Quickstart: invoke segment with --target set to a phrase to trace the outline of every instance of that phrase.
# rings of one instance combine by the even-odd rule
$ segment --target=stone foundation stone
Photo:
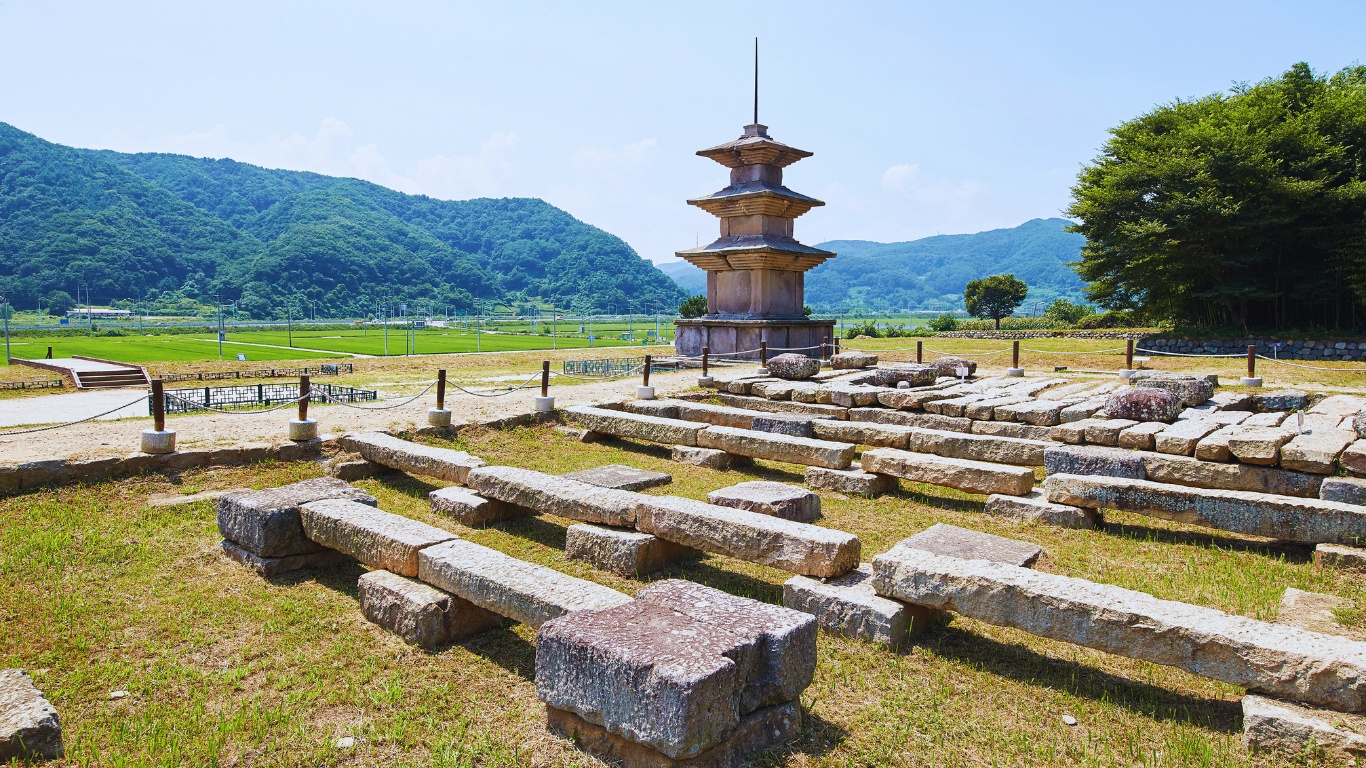
[[[863,452],[861,463],[865,471],[894,476],[912,481],[953,488],[967,492],[986,495],[997,493],[1013,495],[1025,495],[1033,488],[1035,477],[1032,469],[888,449],[873,449]]]
[[[1155,371],[1138,371],[1129,379],[1136,388],[1151,388],[1164,390],[1174,395],[1186,406],[1200,406],[1212,397],[1215,384],[1208,377],[1186,374]],[[1162,420],[1160,419],[1137,419],[1141,420]]]
[[[392,632],[410,644],[430,650],[436,647],[495,627],[502,621],[502,617],[419,581],[403,577],[385,570],[375,570],[361,576],[358,585],[360,610],[368,620]]]
[[[525,509],[493,499],[487,499],[459,486],[451,486],[431,491],[428,496],[431,510],[435,513],[451,517],[463,525],[476,528],[484,527],[510,517],[520,516],[528,513]]]
[[[25,761],[29,759],[55,759],[63,756],[62,729],[57,711],[37,688],[25,669],[0,669],[0,762]]]
[[[627,578],[637,578],[654,572],[681,559],[698,555],[696,551],[632,529],[614,528],[581,523],[569,526],[566,531],[565,550],[567,558],[586,562],[597,568]]]
[[[1307,408],[1309,401],[1309,394],[1303,391],[1287,389],[1255,394],[1253,398],[1255,409],[1262,412],[1271,411],[1292,411]]]
[[[264,558],[276,558],[320,552],[322,547],[306,538],[300,522],[300,508],[302,504],[328,499],[347,499],[374,506],[375,501],[373,497],[335,478],[319,478],[270,489],[243,491],[226,494],[218,499],[217,518],[219,530],[223,537],[254,555]]]
[[[821,366],[820,360],[793,353],[786,353],[770,358],[767,362],[767,369],[772,376],[788,380],[803,380],[808,379],[820,372]]]
[[[784,583],[784,607],[814,615],[821,626],[833,632],[892,648],[899,648],[909,636],[917,635],[941,616],[942,612],[879,596],[874,592],[872,584],[873,576],[871,565],[865,563],[844,576],[824,581],[796,575]]]
[[[846,470],[836,470],[818,467],[808,467],[803,478],[809,488],[827,490],[848,495],[873,498],[895,489],[898,485],[895,478],[863,471],[860,465],[854,465]]]
[[[309,539],[321,545],[346,554],[373,568],[385,569],[402,576],[417,576],[417,555],[420,550],[438,543],[456,538],[454,534],[421,522],[349,500],[325,500],[301,505],[302,528]]]
[[[1021,522],[1036,523],[1068,528],[1094,529],[1097,517],[1095,510],[1052,503],[1042,491],[1036,489],[1024,496],[1015,496],[994,494],[988,497],[984,510],[986,514],[1007,518]]]
[[[571,479],[601,487],[619,490],[636,491],[671,483],[673,477],[666,473],[651,471],[623,465],[611,464],[569,473],[563,476]]]
[[[725,451],[706,448],[678,445],[674,445],[671,452],[671,461],[718,470],[725,470],[731,466],[733,457]]]
[[[277,557],[261,557],[224,538],[219,544],[224,555],[230,559],[257,572],[260,576],[269,578],[287,572],[309,567],[325,567],[349,560],[348,556],[334,550],[321,548],[312,553]]]
[[[707,497],[708,503],[750,511],[801,522],[811,522],[820,517],[821,507],[819,496],[806,489],[782,483],[767,481],[748,481],[710,492]]]
[[[941,523],[937,523],[929,528],[899,542],[896,546],[914,548],[941,555],[966,559],[981,559],[1024,567],[1031,566],[1044,551],[1038,545]]]
[[[830,359],[832,369],[841,370],[861,369],[877,365],[878,355],[856,351],[849,351],[833,355]]]
[[[429,476],[452,482],[463,484],[470,469],[485,465],[483,460],[462,451],[434,447],[400,439],[382,432],[367,432],[343,437],[342,444],[348,450],[358,453],[367,460],[405,472]]]

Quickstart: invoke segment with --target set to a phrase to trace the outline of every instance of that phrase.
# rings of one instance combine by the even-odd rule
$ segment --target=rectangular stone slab
[[[938,554],[966,559],[985,559],[1023,567],[1031,566],[1043,552],[1043,548],[1034,544],[941,523],[937,523],[929,528],[899,542],[896,546],[920,549]]]
[[[484,497],[536,511],[580,521],[619,527],[634,527],[635,521],[633,510],[641,495],[634,492],[609,489],[559,476],[514,467],[490,466],[471,471],[468,480],[470,487]]]
[[[638,578],[658,570],[680,559],[698,554],[695,550],[632,529],[612,528],[583,523],[577,523],[566,528],[565,553],[567,558],[586,562],[597,568],[627,578]]]
[[[877,593],[929,607],[950,610],[974,619],[1149,662],[1166,665],[1261,692],[1350,712],[1366,709],[1366,644],[1232,615],[1113,586],[984,560],[966,560],[899,546],[873,560]]]
[[[7,764],[12,760],[23,761],[27,758],[38,759],[55,759],[63,756],[62,732],[57,711],[36,686],[25,669],[0,669],[0,760]]]
[[[419,554],[418,579],[465,599],[477,606],[533,627],[570,612],[584,610],[600,610],[629,602],[630,597],[615,590],[538,565],[517,559],[492,549],[463,540],[457,539],[423,549]]]
[[[1256,492],[1299,497],[1317,497],[1323,477],[1276,468],[1239,463],[1213,463],[1180,456],[1144,452],[1140,454],[1148,480],[1197,487]]]
[[[1219,429],[1221,425],[1211,420],[1199,419],[1179,420],[1154,436],[1156,451],[1161,453],[1190,456],[1194,454],[1196,446],[1200,440]]]
[[[724,451],[695,447],[676,445],[671,448],[671,461],[718,470],[724,470],[729,468],[735,459],[744,457],[734,457]]]
[[[1024,496],[1015,496],[995,494],[989,496],[984,509],[986,514],[1022,522],[1033,523],[1069,528],[1079,528],[1090,529],[1095,527],[1097,515],[1096,510],[1053,503],[1049,501],[1044,493],[1036,489]]]
[[[969,432],[973,434],[998,437],[1009,437],[1030,440],[1051,441],[1051,427],[1023,424],[1012,422],[982,421],[976,420],[970,422]]]
[[[707,427],[694,422],[628,413],[589,406],[575,406],[565,410],[566,419],[574,424],[598,433],[651,442],[697,446],[697,434]]]
[[[1317,709],[1248,693],[1242,698],[1243,746],[1250,752],[1276,754],[1288,760],[1303,757],[1306,753],[1323,754],[1336,764],[1350,765],[1366,755],[1366,737],[1359,734],[1366,731],[1366,718],[1327,710]]]
[[[429,650],[441,645],[490,629],[501,623],[502,617],[478,607],[460,598],[418,581],[400,576],[385,570],[375,570],[361,576],[358,583],[359,604],[362,614],[370,621],[392,632],[408,643]]]
[[[771,566],[799,574],[820,577],[836,576],[855,568],[859,562],[860,544],[856,536],[836,530],[673,496],[645,497],[635,508],[638,529],[688,547]]]
[[[962,415],[973,420],[993,420],[995,416],[995,408],[1009,406],[1032,402],[1032,398],[1026,396],[1012,395],[994,395],[969,404],[965,407]]]
[[[917,429],[908,434],[907,449],[911,451],[933,453],[940,456],[1022,466],[1044,466],[1044,451],[1051,446],[1053,442],[935,430]]]
[[[1127,511],[1189,524],[1288,541],[1352,544],[1366,538],[1366,508],[1344,503],[1260,493],[1197,488],[1140,480],[1060,474],[1049,476],[1043,485],[1050,501],[1073,506]]]
[[[431,512],[448,516],[469,527],[483,527],[510,517],[525,515],[528,510],[494,499],[487,499],[465,488],[456,485],[432,491],[428,494]]]
[[[672,483],[672,476],[666,473],[651,471],[623,465],[611,464],[565,474],[564,477],[601,487],[619,490],[638,491],[651,487]]]
[[[373,505],[377,502],[370,495],[336,478],[318,478],[275,488],[228,493],[220,497],[217,504],[217,521],[221,535],[252,554],[264,558],[275,558],[319,552],[322,548],[306,537],[301,526],[299,509],[302,504],[325,499],[342,498]]]
[[[821,506],[820,497],[805,488],[772,481],[747,481],[711,492],[706,496],[710,504],[735,508],[802,522],[812,522],[821,516]]]
[[[1282,468],[1318,474],[1331,474],[1336,468],[1339,455],[1356,440],[1357,436],[1354,432],[1328,428],[1316,428],[1311,432],[1298,435],[1280,448],[1280,464]]]
[[[403,576],[417,576],[417,552],[426,547],[455,538],[454,534],[424,523],[348,500],[326,500],[302,505],[301,518],[305,534],[318,544],[351,556],[373,568],[384,569]]]
[[[1147,451],[1154,451],[1156,435],[1169,426],[1161,422],[1142,422],[1121,431],[1119,436],[1118,447],[1128,449],[1135,449]]]
[[[796,575],[784,583],[784,607],[812,614],[822,627],[845,636],[893,648],[899,648],[910,634],[918,634],[939,612],[877,595],[872,588],[873,574],[871,565],[865,563],[844,576],[828,580],[818,580]]]
[[[332,550],[319,547],[317,551],[300,555],[291,555],[279,557],[260,557],[224,538],[220,543],[220,547],[225,556],[234,561],[253,570],[260,576],[269,578],[284,573],[308,567],[324,567],[351,560],[348,556]]]
[[[862,445],[885,447],[905,448],[910,432],[917,428],[893,424],[885,424],[863,421],[843,421],[825,419],[812,422],[813,435],[819,439]]]
[[[358,453],[366,460],[408,473],[425,475],[456,483],[464,483],[468,470],[484,465],[484,461],[463,451],[434,447],[405,440],[380,432],[365,432],[346,436],[341,439],[342,445],[348,450]]]
[[[668,401],[676,405],[679,419],[718,426],[728,426],[747,429],[751,427],[754,416],[766,412],[750,409],[685,401]]]
[[[932,414],[890,410],[886,408],[856,408],[849,411],[849,421],[868,422],[968,433],[974,421],[963,417],[954,417]]]
[[[848,468],[855,454],[855,446],[851,444],[724,427],[711,427],[697,434],[697,445],[741,456],[813,466],[819,466],[839,469]]]
[[[1088,446],[1056,445],[1045,450],[1044,465],[1047,474],[1099,475],[1143,479],[1147,473],[1140,454],[1128,450],[1103,446]]]
[[[760,398],[752,398],[729,394],[719,394],[715,397],[722,405],[744,409],[768,412],[787,413],[802,413],[827,416],[838,419],[848,418],[848,409],[840,406],[786,401],[773,401]]]
[[[856,464],[845,470],[837,470],[818,467],[808,467],[804,474],[804,480],[809,488],[833,491],[844,494],[872,498],[895,489],[897,484],[896,479],[889,476],[864,472],[860,465]]]
[[[861,464],[865,471],[894,476],[912,481],[949,487],[971,493],[984,494],[1002,493],[1013,495],[1025,495],[1033,488],[1035,477],[1032,469],[888,449],[874,449],[863,452]]]

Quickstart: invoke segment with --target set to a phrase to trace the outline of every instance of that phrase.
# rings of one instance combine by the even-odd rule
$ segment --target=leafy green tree
[[[931,330],[937,332],[947,332],[955,330],[958,324],[954,314],[945,312],[929,320],[926,325]]]
[[[1092,309],[1087,304],[1072,302],[1066,299],[1059,298],[1050,305],[1043,314],[1044,319],[1062,326],[1074,326],[1084,318],[1092,314]]]
[[[998,331],[1000,327],[1000,319],[1010,315],[1025,300],[1028,290],[1028,286],[1012,274],[999,274],[985,278],[967,281],[963,296],[968,313],[976,317],[993,320]]]
[[[1099,157],[1081,171],[1068,212],[1087,241],[1076,269],[1088,284],[1087,297],[1104,309],[1133,310],[1148,321],[1269,328],[1320,326],[1361,327],[1366,317],[1366,67],[1353,65],[1329,77],[1315,75],[1307,64],[1298,63],[1279,78],[1236,87],[1231,92],[1162,105],[1113,129]]]
[[[47,313],[52,316],[63,316],[72,309],[76,307],[76,302],[70,294],[64,291],[58,290],[49,294],[47,298]]]
[[[707,313],[708,306],[706,297],[700,295],[686,298],[679,304],[679,313],[682,318],[692,318],[699,317]]]

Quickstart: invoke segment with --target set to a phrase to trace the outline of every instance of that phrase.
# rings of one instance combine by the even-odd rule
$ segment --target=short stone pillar
[[[430,426],[443,428],[451,426],[452,414],[451,409],[439,408],[429,408],[427,412],[427,422]]]
[[[288,424],[288,437],[291,441],[300,442],[306,442],[317,438],[318,434],[318,424],[316,420],[312,419],[291,419]]]
[[[708,375],[706,376],[700,376],[697,381],[697,386],[704,388],[709,388],[713,386],[714,382],[714,377]]]
[[[651,400],[656,399],[655,388],[654,386],[638,385],[636,388],[636,395],[637,399],[646,400]]]
[[[555,411],[555,398],[552,396],[538,396],[534,398],[534,410],[539,413],[549,413]]]
[[[1023,377],[1025,372],[1023,368],[1007,368],[1007,376],[1012,377]]]
[[[1260,387],[1263,385],[1263,381],[1261,377],[1248,377],[1240,377],[1240,385],[1250,387]]]
[[[1121,379],[1128,380],[1137,372],[1135,369],[1121,369],[1118,373],[1118,375]]]
[[[552,413],[555,409],[555,402],[554,397],[548,394],[550,361],[545,360],[542,365],[541,374],[540,395],[535,398],[534,403],[534,410],[538,413]]]
[[[145,429],[141,433],[140,448],[141,452],[151,454],[163,454],[175,452],[176,447],[176,432],[172,430]]]

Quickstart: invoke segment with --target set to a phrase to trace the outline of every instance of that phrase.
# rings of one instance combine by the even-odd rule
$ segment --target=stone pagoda
[[[770,139],[766,127],[755,120],[738,139],[696,153],[730,168],[730,185],[711,195],[686,201],[720,218],[720,238],[706,246],[678,252],[678,256],[707,272],[707,314],[700,318],[676,320],[676,353],[696,356],[707,346],[713,355],[757,350],[764,341],[773,355],[785,349],[820,357],[823,343],[833,343],[834,321],[809,319],[804,316],[804,273],[837,254],[801,244],[793,236],[793,220],[823,202],[783,187],[783,168],[813,154]],[[757,351],[744,357],[758,358]]]

